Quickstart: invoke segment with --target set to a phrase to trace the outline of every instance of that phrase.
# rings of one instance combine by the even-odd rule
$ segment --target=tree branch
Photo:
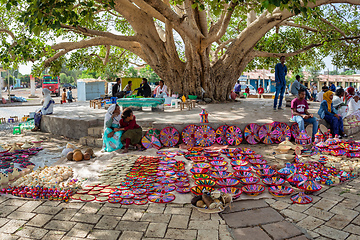
[[[161,14],[155,9],[150,5],[146,3],[142,0],[132,0],[136,5],[148,14],[153,17],[163,22],[165,22],[165,17]]]
[[[294,56],[303,52],[305,52],[313,48],[321,46],[326,42],[330,42],[328,41],[324,41],[320,43],[309,44],[301,49],[292,52],[286,53],[274,53],[262,51],[254,50],[255,57],[282,57],[280,56],[290,57]],[[337,39],[339,40],[342,41],[352,40],[356,40],[360,39],[360,35],[358,36],[342,38]]]
[[[105,32],[97,30],[94,30],[83,27],[77,26],[73,26],[62,24],[61,23],[61,27],[65,29],[77,31],[88,35],[95,36],[100,36],[115,39],[121,41],[136,41],[138,40],[137,36],[123,36],[114,34],[109,32]]]
[[[316,32],[320,32],[320,30],[319,30],[305,25],[297,24],[286,20],[282,22],[278,25],[281,26],[288,26],[292,27],[301,28],[309,31]]]
[[[327,20],[319,16],[319,18],[320,20],[333,28],[338,32],[345,38],[346,38],[346,36],[345,32],[340,29]]]
[[[8,34],[8,36],[9,34],[11,38],[15,41],[15,36],[13,32],[9,30],[4,28],[0,28],[0,33],[3,32]]]
[[[45,60],[44,63],[45,66],[49,66],[50,62],[51,62],[71,51],[77,49],[86,48],[95,46],[99,46],[103,45],[108,46],[116,46],[127,50],[137,55],[141,58],[146,58],[146,57],[143,52],[139,43],[138,42],[122,41],[115,40],[110,38],[100,37],[96,37],[88,40],[84,40],[77,42],[64,42],[56,44],[52,46],[52,50],[62,50],[58,52],[53,56]]]
[[[139,67],[143,67],[147,65],[147,63],[142,64],[138,64],[130,61],[127,62],[134,65],[135,65]]]
[[[226,31],[236,6],[239,4],[236,0],[235,4],[232,0],[230,4],[225,10],[224,10],[218,22],[213,25],[211,29],[210,27],[209,33],[209,37],[205,39],[202,41],[202,45],[205,47],[221,38],[225,33]],[[242,22],[244,20],[242,20],[238,22]]]

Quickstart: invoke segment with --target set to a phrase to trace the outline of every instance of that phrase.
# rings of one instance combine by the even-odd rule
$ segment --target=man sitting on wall
[[[164,81],[162,80],[159,81],[159,86],[156,88],[155,93],[155,97],[158,98],[164,98],[168,96],[168,89],[166,85],[164,85]]]
[[[124,97],[124,93],[125,92],[121,91],[121,78],[117,78],[116,80],[116,84],[113,85],[112,90],[112,95],[113,97],[122,98]]]
[[[138,88],[134,90],[138,90],[137,96],[150,97],[151,95],[151,89],[148,83],[146,78],[143,78],[142,83],[139,88]]]

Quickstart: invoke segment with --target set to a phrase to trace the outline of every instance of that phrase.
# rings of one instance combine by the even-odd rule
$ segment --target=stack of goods
[[[1,193],[11,194],[15,196],[39,199],[59,200],[68,201],[72,193],[80,186],[80,182],[76,179],[70,179],[73,175],[73,171],[71,167],[59,166],[52,167],[39,168],[35,171],[18,179],[7,188],[2,189]]]
[[[173,201],[175,198],[175,194],[169,193],[175,190],[180,193],[185,193],[190,192],[189,185],[189,180],[185,171],[185,165],[183,161],[177,161],[173,159],[175,153],[163,152],[159,152],[160,157],[150,157],[142,156],[138,157],[127,174],[118,182],[109,182],[101,184],[88,185],[71,197],[74,199],[84,201],[107,201],[111,203],[118,203],[127,205],[132,204],[141,205],[145,204],[149,201],[157,203],[165,203]]]
[[[127,156],[116,157],[112,159],[113,163],[107,166],[108,168],[100,172],[99,179],[99,185],[115,186],[120,185],[121,182],[124,181],[128,173],[138,157],[134,155],[125,155]]]
[[[230,194],[228,194],[218,191],[214,191],[210,193],[209,191],[205,190],[204,191],[201,195],[197,196],[194,197],[191,202],[193,206],[197,208],[200,211],[210,213],[220,212],[224,210],[228,206],[229,206],[232,201]]]
[[[6,147],[8,148],[0,148],[0,184],[7,184],[11,181],[13,181],[17,178],[25,175],[32,171],[35,166],[30,160],[31,157],[35,155],[44,148],[40,147],[31,147],[27,142],[24,144],[13,144]]]

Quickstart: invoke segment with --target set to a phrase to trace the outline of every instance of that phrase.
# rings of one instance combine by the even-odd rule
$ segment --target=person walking
[[[275,91],[274,105],[273,108],[275,111],[276,109],[282,110],[282,102],[284,95],[286,86],[286,82],[285,77],[287,74],[287,68],[285,64],[286,59],[285,56],[281,56],[280,59],[280,63],[276,64],[275,69],[276,93]],[[280,95],[279,103],[277,108],[277,103],[279,95]]]

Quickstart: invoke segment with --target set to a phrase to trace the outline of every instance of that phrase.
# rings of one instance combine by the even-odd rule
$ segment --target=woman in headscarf
[[[355,94],[355,89],[351,86],[347,88],[347,92],[346,99],[345,103],[348,103],[352,98]]]
[[[125,108],[123,112],[121,118],[122,118],[120,122],[121,130],[125,131],[124,132],[121,138],[121,141],[126,144],[125,145],[123,153],[127,153],[130,144],[136,146],[137,150],[141,150],[141,146],[140,143],[142,136],[142,128],[136,123],[136,119],[131,108]]]
[[[41,109],[37,110],[34,117],[35,127],[32,131],[36,131],[40,130],[40,126],[42,115],[49,115],[53,113],[53,107],[55,103],[53,99],[51,98],[49,89],[44,88],[42,91],[42,93],[44,97],[44,101],[43,105]]]
[[[114,104],[109,107],[107,112],[105,116],[104,123],[103,145],[103,149],[107,152],[111,152],[122,148],[124,146],[121,142],[122,131],[120,129],[120,118],[121,120],[120,107],[116,104]]]
[[[337,112],[333,106],[332,99],[333,101],[333,95],[334,95],[332,91],[328,91],[324,93],[323,98],[324,99],[321,103],[320,108],[318,112],[320,118],[325,119],[328,124],[329,122],[333,135],[339,135],[341,139],[343,137],[347,137],[347,136],[344,132],[343,125],[343,121],[342,117],[337,114]]]

